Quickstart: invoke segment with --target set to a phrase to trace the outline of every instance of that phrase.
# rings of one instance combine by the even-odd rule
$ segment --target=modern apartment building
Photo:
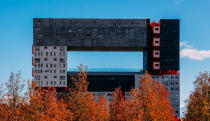
[[[49,18],[33,18],[33,45],[32,50],[33,56],[32,63],[33,67],[32,71],[32,75],[37,83],[37,86],[46,87],[52,86],[57,88],[57,89],[65,91],[68,86],[71,82],[69,75],[74,75],[76,72],[67,71],[67,52],[70,51],[138,51],[143,52],[143,72],[88,72],[88,77],[89,85],[88,90],[96,94],[94,96],[99,96],[105,93],[111,100],[110,93],[115,88],[120,87],[126,96],[131,88],[136,88],[139,83],[139,78],[147,69],[152,76],[152,78],[161,82],[165,85],[170,93],[171,102],[178,117],[180,113],[180,88],[179,65],[179,20],[175,19],[162,19],[158,22],[151,22],[150,19],[71,19]]]

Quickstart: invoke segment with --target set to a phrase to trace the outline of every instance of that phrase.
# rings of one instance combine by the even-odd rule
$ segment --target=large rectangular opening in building
[[[128,52],[115,52],[117,51],[112,52],[90,51],[68,51],[67,61],[68,67],[67,71],[78,71],[78,67],[80,64],[85,65],[88,67],[88,71],[105,72],[138,72],[142,70],[143,68],[143,52],[136,51]]]

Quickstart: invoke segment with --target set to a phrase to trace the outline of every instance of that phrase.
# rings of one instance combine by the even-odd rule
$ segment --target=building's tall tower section
[[[175,109],[175,112],[178,117],[180,114],[180,107],[179,109],[180,101],[180,87],[179,66],[179,20],[175,19],[161,19],[158,23],[154,22],[150,22],[150,27],[147,46],[147,51],[145,51],[145,52],[147,56],[147,67],[146,69],[152,74],[153,78],[154,79],[163,83],[167,88],[170,93],[170,98],[172,105]]]

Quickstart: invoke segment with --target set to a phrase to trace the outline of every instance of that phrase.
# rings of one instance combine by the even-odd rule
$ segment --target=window
[[[155,58],[159,58],[160,56],[160,51],[156,50],[154,50],[153,53],[153,57]]]
[[[54,58],[54,61],[57,61],[57,58]]]
[[[154,26],[153,29],[153,33],[159,34],[160,32],[160,27],[158,26]]]
[[[54,45],[54,49],[57,49],[56,45],[55,47]]]
[[[153,46],[160,46],[160,38],[153,38]]]
[[[63,63],[65,62],[64,59],[60,59],[60,62]]]
[[[60,80],[65,80],[65,76],[60,76]]]
[[[40,61],[40,59],[39,58],[35,58],[35,63],[41,62]]]
[[[35,80],[40,80],[40,76],[35,76]]]
[[[46,81],[46,85],[48,85],[48,81]]]
[[[43,77],[46,79],[49,77],[45,76]]]
[[[160,69],[160,62],[153,62],[153,69]]]
[[[57,77],[58,76],[54,76],[55,80]]]
[[[46,56],[48,56],[48,52],[46,52]]]
[[[45,72],[49,72],[49,70],[45,70]]]
[[[54,73],[56,73],[56,70],[54,70]]]
[[[47,49],[47,46],[45,46],[44,49]]]
[[[45,58],[45,61],[47,61],[47,58]]]

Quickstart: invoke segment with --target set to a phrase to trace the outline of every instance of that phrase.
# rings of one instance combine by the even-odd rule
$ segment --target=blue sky
[[[193,88],[192,82],[199,73],[203,71],[210,71],[210,13],[210,0],[0,0],[0,68],[0,81],[7,80],[10,72],[13,71],[21,70],[24,78],[31,78],[31,69],[32,71],[31,60],[32,56],[31,52],[32,40],[33,36],[32,31],[32,18],[36,17],[79,18],[144,18],[148,17],[153,20],[157,20],[161,18],[176,18],[181,20],[181,39],[180,37],[181,45],[181,57],[180,61],[181,81],[181,105],[184,105],[184,100],[188,97],[189,93]],[[142,68],[142,57],[141,53],[134,52],[130,53],[125,52],[123,53],[108,53],[98,54],[98,52],[94,53],[82,52],[73,52],[69,54],[70,67],[75,67],[82,62],[92,67],[98,67],[102,68],[106,67],[113,68],[131,68],[135,67]],[[96,54],[99,58],[96,58]]]

